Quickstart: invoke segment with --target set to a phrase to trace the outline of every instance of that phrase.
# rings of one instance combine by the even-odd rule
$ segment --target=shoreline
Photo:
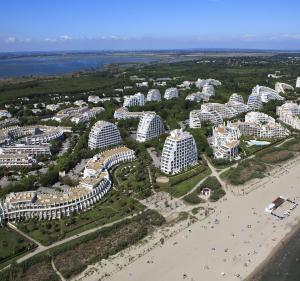
[[[137,280],[151,281],[150,277],[156,280],[173,281],[182,280],[183,276],[187,275],[186,280],[198,280],[202,278],[206,280],[224,280],[228,281],[243,280],[250,281],[269,264],[282,248],[282,243],[287,244],[300,227],[300,209],[299,205],[290,216],[283,220],[279,220],[264,211],[269,202],[281,195],[290,198],[296,198],[298,203],[300,199],[300,192],[296,187],[300,178],[298,174],[300,164],[299,157],[286,163],[280,167],[280,172],[268,177],[266,182],[258,188],[243,196],[235,196],[228,190],[226,198],[213,205],[215,210],[211,217],[200,222],[198,221],[182,231],[165,241],[164,245],[153,249],[144,255],[141,255],[141,248],[146,246],[132,248],[122,252],[118,255],[110,258],[101,264],[94,264],[72,280],[81,280],[96,281],[102,275],[100,280]],[[128,265],[128,257],[135,257],[134,261]],[[176,224],[172,229],[177,229]],[[288,166],[288,170],[283,168]],[[150,242],[145,241],[146,245]],[[104,272],[108,275],[103,276]]]
[[[290,232],[285,235],[272,250],[264,261],[261,262],[254,270],[254,271],[247,276],[244,281],[259,281],[261,276],[270,265],[278,258],[279,254],[283,251],[285,246],[293,240],[295,236],[300,230],[300,220],[299,218],[298,224],[293,227],[290,231]]]

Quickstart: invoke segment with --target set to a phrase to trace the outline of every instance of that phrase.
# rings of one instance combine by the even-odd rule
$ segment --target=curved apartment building
[[[110,190],[112,183],[108,170],[113,166],[124,161],[130,161],[135,159],[134,151],[123,146],[108,150],[96,155],[89,160],[85,168],[83,177],[77,187],[70,187],[66,192],[42,193],[34,191],[12,193],[8,194],[3,202],[0,202],[0,223],[6,221],[16,221],[34,219],[44,220],[59,219],[64,216],[68,216],[72,213],[87,209],[98,201]]]

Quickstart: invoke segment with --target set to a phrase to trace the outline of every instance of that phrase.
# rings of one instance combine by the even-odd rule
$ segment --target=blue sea
[[[67,53],[65,54],[59,53],[57,54],[36,54],[32,55],[28,54],[22,55],[18,54],[0,55],[0,78],[5,78],[27,76],[40,76],[55,75],[90,70],[101,70],[105,64],[120,63],[147,63],[157,61],[160,59],[154,56],[133,55],[108,53]]]

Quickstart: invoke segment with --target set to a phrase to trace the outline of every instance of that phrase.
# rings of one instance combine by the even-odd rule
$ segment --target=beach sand
[[[298,225],[300,218],[300,205],[293,211],[289,217],[281,220],[265,212],[265,207],[280,195],[300,203],[300,160],[294,161],[287,165],[287,169],[281,168],[271,176],[264,180],[265,184],[243,196],[237,196],[229,191],[224,199],[212,205],[216,210],[209,217],[188,226],[186,221],[181,222],[167,230],[160,230],[155,233],[142,244],[132,247],[103,262],[91,266],[74,280],[81,280],[94,281],[99,280],[122,281],[161,281],[193,280],[198,281],[203,280],[207,281],[222,280],[243,280],[259,266],[270,254],[275,247],[282,244],[285,237]],[[165,237],[164,245],[159,244],[159,238],[166,236],[166,231],[174,232],[169,238]]]

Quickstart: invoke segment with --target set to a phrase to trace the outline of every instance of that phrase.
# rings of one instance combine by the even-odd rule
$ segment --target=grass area
[[[211,191],[210,197],[209,200],[213,202],[215,202],[217,201],[225,195],[226,193],[218,179],[214,176],[209,176],[197,189],[195,192],[198,194],[205,188],[209,188]]]
[[[256,154],[255,158],[262,162],[269,164],[274,164],[285,161],[293,157],[293,153],[286,149],[282,148],[278,148],[272,147],[274,148],[267,149]]]
[[[162,187],[161,190],[167,192],[171,195],[175,197],[180,197],[184,195],[188,192],[200,181],[211,173],[210,169],[208,168],[205,169],[205,170],[200,173],[189,178],[177,184],[173,185],[170,187]]]
[[[135,198],[143,199],[149,197],[152,193],[152,191],[149,176],[147,167],[145,167],[138,161],[122,164],[116,167],[113,171],[113,178],[118,190],[123,191],[121,192],[129,196],[133,194]]]
[[[250,159],[252,160],[247,160],[243,161],[235,168],[231,168],[222,175],[222,178],[226,179],[228,181],[232,184],[237,185],[243,184],[250,180],[251,179],[264,177],[264,173],[266,170],[266,166],[262,163],[258,161],[254,160]]]
[[[113,226],[107,227],[54,248],[46,252],[37,255],[19,264],[13,264],[10,268],[0,272],[0,280],[3,281],[43,281],[58,280],[53,274],[53,270],[50,264],[52,257],[58,270],[62,273],[64,277],[68,279],[72,277],[86,269],[88,265],[102,260],[139,241],[147,235],[156,227],[162,225],[165,221],[161,215],[154,211],[149,210],[136,217],[117,223]]]
[[[9,228],[5,227],[0,227],[0,264],[16,256],[18,256],[34,248],[36,245],[19,234],[13,230]]]
[[[121,219],[127,216],[138,212],[144,209],[144,206],[135,200],[116,191],[112,191],[105,200],[94,205],[91,209],[81,213],[73,215],[69,217],[65,217],[60,220],[46,221],[36,221],[32,220],[18,224],[19,228],[33,238],[45,245],[49,245],[64,238],[75,235],[83,231]]]

